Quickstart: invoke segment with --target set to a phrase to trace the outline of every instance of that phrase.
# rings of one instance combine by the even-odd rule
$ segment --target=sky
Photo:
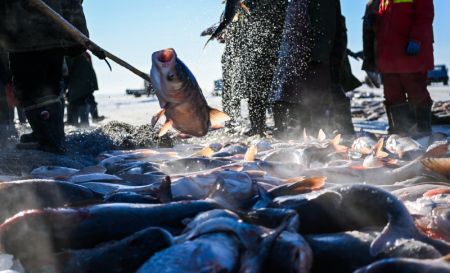
[[[142,71],[148,73],[151,67],[151,54],[158,50],[171,47],[176,50],[179,58],[184,61],[194,74],[206,94],[212,90],[214,80],[221,78],[221,66],[220,59],[224,47],[216,42],[209,43],[207,47],[203,48],[206,41],[206,37],[200,37],[201,31],[218,21],[224,7],[221,0],[132,0],[128,1],[118,0],[85,0],[83,4],[91,39],[105,49],[128,62]],[[100,60],[94,60],[94,66],[98,76],[100,91],[111,93],[125,93],[126,88],[139,88],[143,86],[143,80],[133,74],[110,61],[114,70],[110,71],[106,63]],[[434,0],[435,8],[435,20],[434,24],[435,38],[435,56],[436,64],[450,64],[450,0]],[[349,43],[348,47],[354,51],[362,50],[362,18],[365,7],[366,0],[341,0],[343,13],[347,20]],[[355,76],[363,79],[363,73],[360,69],[361,63],[351,61]]]

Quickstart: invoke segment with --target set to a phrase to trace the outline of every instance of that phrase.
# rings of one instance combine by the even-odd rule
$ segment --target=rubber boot
[[[250,130],[244,133],[244,135],[248,136],[252,136],[257,135],[264,136],[264,135],[266,131],[266,106],[264,102],[264,101],[259,100],[257,101],[252,101],[249,105],[249,117],[251,126]]]
[[[65,138],[63,116],[63,108],[62,103],[58,101],[47,105],[30,109],[29,106],[25,113],[35,136],[38,141],[38,145],[37,149],[52,153],[61,154],[65,152],[64,144]]]
[[[89,106],[90,112],[92,119],[93,122],[100,122],[104,120],[105,118],[105,116],[99,116],[98,111],[98,109],[97,104],[91,103]]]
[[[432,104],[428,104],[430,105],[416,105],[414,106],[416,122],[417,124],[417,129],[418,133],[421,133],[428,134],[432,132],[431,120],[432,114],[431,110],[432,108]]]
[[[346,136],[351,136],[355,134],[354,125],[353,127],[351,111],[351,106],[349,100],[345,103],[336,104],[333,106],[333,110],[331,114],[332,121],[331,124],[331,128],[337,130],[339,134]]]
[[[409,103],[403,103],[401,104],[393,105],[389,106],[390,117],[392,125],[389,130],[389,134],[397,134],[406,135],[410,133],[413,129],[415,127],[415,123],[413,118],[413,114],[410,107]]]
[[[273,110],[274,125],[274,129],[273,136],[278,139],[282,139],[286,137],[287,128],[289,122],[288,111],[286,103],[280,102],[275,102],[272,108]]]
[[[387,130],[388,134],[393,134],[392,130],[394,129],[390,107],[386,102],[384,102],[384,106],[388,122],[388,128]]]
[[[78,106],[71,103],[70,102],[67,106],[67,119],[66,123],[69,125],[76,126],[78,125],[78,120],[79,118],[78,113],[78,109],[77,111]]]
[[[80,105],[77,107],[78,115],[80,119],[79,127],[89,127],[89,107],[87,103]]]

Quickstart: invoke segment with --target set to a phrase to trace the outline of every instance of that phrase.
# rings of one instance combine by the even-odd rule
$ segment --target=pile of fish
[[[385,132],[388,126],[386,114],[383,102],[384,100],[383,95],[372,92],[355,90],[348,93],[348,96],[351,97],[351,111],[354,123],[357,128],[361,128],[369,131],[380,132]],[[438,101],[433,103],[432,112],[432,125],[450,125],[450,101]]]
[[[418,139],[394,135],[380,139],[367,133],[352,140],[341,140],[340,135],[330,138],[321,131],[317,137],[303,135],[299,141],[277,142],[271,139],[261,139],[246,143],[179,144],[169,148],[107,151],[97,156],[98,164],[80,170],[54,166],[45,166],[35,169],[25,180],[0,182],[0,270],[7,272],[134,272],[142,273],[161,272],[281,272],[450,272],[450,161],[446,135],[436,134]]]

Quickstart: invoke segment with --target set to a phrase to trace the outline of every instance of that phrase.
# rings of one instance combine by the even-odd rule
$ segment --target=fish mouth
[[[167,48],[169,49],[166,49],[156,52],[156,58],[159,62],[163,63],[167,63],[171,61],[175,56],[175,51],[171,48]]]

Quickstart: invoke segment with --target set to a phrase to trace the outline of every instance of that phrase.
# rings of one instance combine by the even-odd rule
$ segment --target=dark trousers
[[[432,102],[430,95],[427,89],[427,73],[386,73],[382,74],[383,78],[384,88],[384,94],[387,105],[391,106],[406,103],[410,103],[414,105],[425,106],[430,105]]]
[[[22,107],[26,107],[41,103],[47,100],[57,98],[60,94],[60,83],[62,76],[62,68],[64,53],[63,49],[52,49],[50,50],[15,53],[10,53],[10,67],[13,77],[13,82],[15,89],[15,95]]]
[[[8,105],[6,95],[6,88],[4,84],[0,81],[0,124],[4,124],[11,123],[11,119],[12,119],[9,106]]]

